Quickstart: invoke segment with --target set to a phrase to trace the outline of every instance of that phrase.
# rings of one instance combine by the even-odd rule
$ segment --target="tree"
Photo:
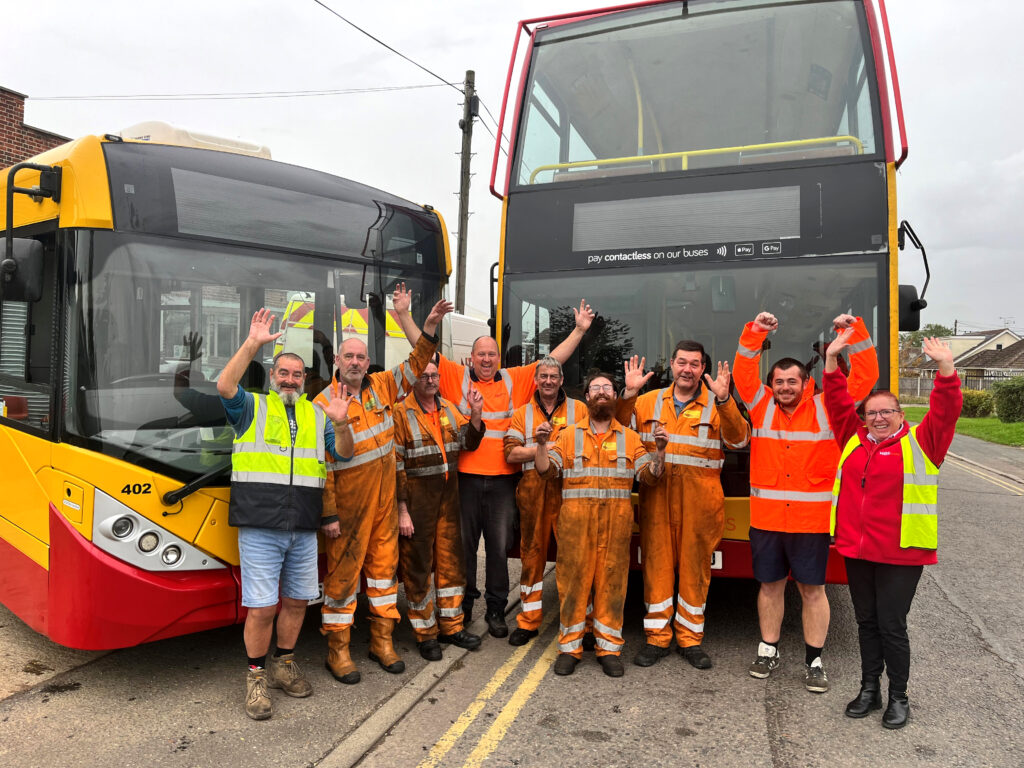
[[[920,348],[924,337],[938,337],[953,336],[953,331],[948,327],[934,323],[930,323],[917,331],[900,334],[900,344],[901,348],[914,347]]]

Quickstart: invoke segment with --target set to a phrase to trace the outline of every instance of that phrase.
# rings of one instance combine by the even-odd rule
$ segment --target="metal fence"
[[[900,369],[899,390],[901,398],[928,398],[932,390],[934,380],[930,371],[926,371],[922,377],[917,370]],[[1018,371],[988,371],[984,373],[973,371],[959,374],[964,389],[989,391],[998,382],[1024,376],[1024,370]],[[907,375],[911,373],[916,375]]]

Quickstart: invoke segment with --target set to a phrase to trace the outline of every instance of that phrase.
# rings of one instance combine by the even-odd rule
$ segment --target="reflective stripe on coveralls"
[[[900,531],[900,548],[937,549],[937,534],[938,520],[937,505],[939,469],[925,454],[916,437],[916,424],[900,440],[904,471]],[[830,523],[830,531],[834,536],[838,501],[841,486],[842,466],[850,455],[861,443],[858,435],[854,434],[847,443],[842,453],[832,493]]]

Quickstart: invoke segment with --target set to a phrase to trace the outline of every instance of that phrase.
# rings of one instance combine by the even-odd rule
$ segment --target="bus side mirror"
[[[912,332],[920,329],[920,310],[927,306],[927,302],[923,299],[919,299],[916,286],[907,284],[900,284],[898,297],[899,311],[899,332]]]
[[[4,300],[22,301],[31,303],[39,300],[42,296],[44,255],[42,242],[31,239],[14,238],[13,243],[12,258],[4,258],[0,264],[0,281],[2,281],[2,296]]]

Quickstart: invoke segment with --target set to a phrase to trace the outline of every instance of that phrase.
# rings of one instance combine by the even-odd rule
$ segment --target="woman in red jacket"
[[[928,412],[916,428],[905,421],[898,399],[889,391],[875,391],[863,401],[863,422],[847,390],[846,378],[838,368],[838,355],[847,344],[849,332],[843,332],[827,349],[824,379],[825,402],[834,435],[842,451],[833,496],[832,519],[836,550],[845,557],[850,591],[858,624],[862,671],[861,692],[846,706],[845,715],[858,719],[881,707],[879,679],[884,668],[889,679],[889,699],[881,724],[889,729],[903,728],[909,716],[907,689],[910,661],[907,617],[924,565],[936,564],[938,468],[950,446],[962,405],[962,397],[950,350],[935,338],[924,339],[924,352],[939,365]]]

